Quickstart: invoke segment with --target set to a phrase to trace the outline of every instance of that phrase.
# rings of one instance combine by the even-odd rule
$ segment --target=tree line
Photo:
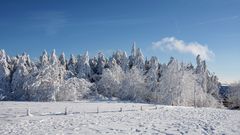
[[[220,84],[216,75],[212,74],[207,68],[205,60],[201,60],[199,54],[196,58],[196,67],[189,63],[180,62],[172,57],[168,63],[159,63],[158,59],[154,56],[149,59],[145,59],[140,49],[134,44],[129,57],[125,51],[115,51],[112,56],[106,57],[100,52],[97,56],[90,58],[87,52],[76,57],[72,54],[67,61],[64,54],[57,56],[55,50],[49,55],[45,50],[39,58],[39,60],[31,61],[30,57],[25,53],[11,58],[4,50],[0,50],[0,100],[35,101],[72,101],[93,98],[117,99],[138,102],[154,103],[168,105],[177,105],[202,107],[206,106],[211,107],[219,107],[222,105],[221,97],[219,94]]]

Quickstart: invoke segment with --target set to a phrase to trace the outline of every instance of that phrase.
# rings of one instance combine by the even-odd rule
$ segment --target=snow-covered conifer
[[[136,43],[134,42],[132,47],[131,56],[129,58],[129,64],[130,68],[134,66],[138,68],[139,69],[144,70],[145,65],[144,64],[144,57],[142,53],[140,48],[136,48]]]
[[[90,78],[91,73],[91,71],[92,73],[91,68],[89,64],[89,58],[88,53],[87,51],[84,55],[80,56],[79,55],[77,66],[77,77],[79,78],[83,78],[87,79]]]
[[[29,57],[26,53],[23,53],[22,56],[19,56],[18,60],[15,67],[15,71],[14,71],[12,76],[11,87],[13,95],[13,99],[18,100],[25,100],[25,96],[26,92],[23,89],[23,85],[27,78],[29,74],[29,73],[31,70],[32,69]]]
[[[9,66],[7,60],[7,56],[4,50],[0,50],[0,98],[1,98],[0,100],[8,99],[9,96],[11,91],[10,85],[10,81],[11,77],[10,79],[11,71],[9,70]]]
[[[103,53],[99,52],[98,55],[97,65],[96,70],[97,70],[97,74],[102,74],[102,72],[106,64],[106,59]]]
[[[48,55],[46,50],[44,50],[44,52],[43,52],[41,57],[40,55],[40,62],[42,66],[44,66],[48,64],[49,60]]]
[[[64,52],[62,52],[62,53],[59,57],[60,64],[65,67],[66,67],[66,65],[67,61],[66,61]]]
[[[76,70],[77,66],[77,60],[73,54],[71,54],[70,57],[68,64],[68,66],[67,66],[69,71],[72,72],[73,75],[76,75],[77,74]]]

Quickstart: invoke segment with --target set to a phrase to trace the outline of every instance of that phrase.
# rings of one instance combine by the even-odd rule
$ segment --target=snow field
[[[99,134],[191,134],[189,135],[198,134],[240,134],[240,112],[238,111],[220,109],[206,108],[202,108],[167,106],[157,105],[157,110],[154,105],[149,104],[129,103],[107,102],[89,102],[86,101],[82,102],[1,102],[0,105],[1,110],[0,113],[0,135],[31,134]],[[30,114],[33,116],[27,116],[27,108],[30,108]],[[65,107],[67,107],[68,114],[64,115],[65,111]],[[99,109],[99,113],[97,113],[97,108]],[[120,110],[122,107],[122,113]]]

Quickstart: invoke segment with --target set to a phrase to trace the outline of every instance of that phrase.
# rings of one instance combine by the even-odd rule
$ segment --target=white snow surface
[[[206,108],[199,108],[175,106],[167,106],[147,104],[120,102],[110,101],[112,102],[100,102],[83,101],[79,102],[0,102],[0,135],[25,135],[32,134],[36,135],[47,134],[92,134],[147,134],[177,134],[190,134],[188,135],[202,134],[211,135],[213,134],[240,135],[240,111],[233,110]],[[27,116],[28,107],[30,112],[30,116]],[[67,108],[67,115],[64,115],[66,106]]]

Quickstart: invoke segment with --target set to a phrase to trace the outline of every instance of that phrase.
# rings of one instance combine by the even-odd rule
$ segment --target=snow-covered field
[[[149,104],[106,102],[94,102],[84,101],[82,102],[0,102],[0,135],[14,134],[19,135],[32,134],[36,135],[41,134],[191,134],[189,135],[198,134],[233,134],[240,135],[240,111],[206,108],[178,107],[157,105],[157,107]],[[26,116],[26,108],[30,108],[32,116]],[[68,107],[68,114],[64,116],[65,107]]]

